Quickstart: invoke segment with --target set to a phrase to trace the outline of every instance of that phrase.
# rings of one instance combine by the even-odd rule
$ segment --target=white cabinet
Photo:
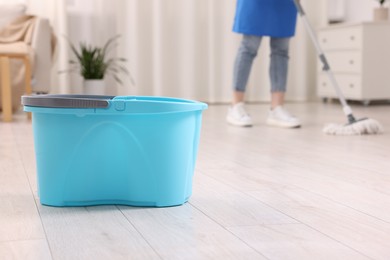
[[[372,100],[385,100],[390,99],[390,22],[364,22],[366,23],[352,24],[334,25],[318,30],[318,38],[332,70],[337,80],[346,99],[368,102]],[[330,83],[326,74],[322,69],[322,63],[318,67],[317,90],[318,96],[325,98],[337,98],[334,88]]]

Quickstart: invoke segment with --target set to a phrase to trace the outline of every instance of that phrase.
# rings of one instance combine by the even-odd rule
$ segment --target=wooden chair
[[[18,53],[14,52],[3,52],[5,53],[0,52],[0,73],[1,85],[2,101],[2,105],[3,121],[8,122],[12,121],[12,90],[10,68],[10,59],[22,59],[24,63],[25,69],[25,94],[32,94],[31,81],[31,67],[29,59],[28,53],[24,53],[22,52]],[[31,119],[31,114],[28,112],[28,118]]]

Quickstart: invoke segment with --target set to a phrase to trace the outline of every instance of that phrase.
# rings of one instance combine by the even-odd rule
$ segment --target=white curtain
[[[57,47],[54,60],[52,70],[47,73],[51,73],[51,92],[56,93],[67,93],[69,89],[70,83],[68,74],[59,74],[58,71],[68,69],[69,63],[68,64],[69,59],[68,52],[66,45],[66,41],[64,36],[68,35],[68,18],[66,10],[65,0],[58,0],[54,1],[50,0],[24,0],[24,1],[28,8],[27,11],[28,13],[49,19],[51,25],[54,33],[57,38]]]
[[[125,48],[121,51],[130,61],[129,66],[134,73],[137,85],[135,90],[137,94],[148,95],[160,95],[177,96],[213,102],[229,102],[231,98],[232,70],[236,53],[241,37],[231,32],[235,10],[236,0],[130,0],[118,2],[118,22],[120,29],[125,35]],[[315,68],[316,60],[313,48],[299,22],[296,38],[292,42],[288,92],[286,98],[297,101],[306,100],[314,96],[315,88]],[[268,75],[269,51],[268,40],[264,40],[259,55],[254,65],[248,87],[247,100],[252,101],[267,101],[269,97],[269,84]],[[326,1],[308,1],[301,1],[315,26],[326,23]],[[126,90],[122,89],[122,94],[127,94]]]
[[[74,0],[67,2],[68,25],[69,31],[68,37],[72,44],[77,48],[81,42],[91,45],[103,47],[107,40],[119,34],[124,35],[117,26],[116,15],[116,11],[119,1],[117,0]],[[74,73],[69,74],[71,83],[68,89],[68,92],[73,93],[83,93],[83,81],[80,75]],[[113,95],[117,95],[117,87],[113,78],[105,77],[105,82],[107,89],[107,94]],[[68,54],[70,58],[75,59],[73,52]],[[123,48],[124,40],[120,39],[119,43]],[[115,51],[119,51],[119,49],[115,49],[110,54],[115,55]],[[69,52],[69,44],[67,44],[67,49]]]
[[[28,8],[27,12],[42,17],[49,19],[50,23],[57,38],[57,48],[53,65],[51,72],[51,93],[60,93],[64,94],[71,93],[82,93],[82,79],[78,74],[62,73],[58,72],[65,71],[69,70],[69,60],[73,57],[69,47],[69,41],[76,45],[81,41],[93,44],[99,45],[103,44],[103,40],[109,35],[117,33],[116,25],[111,10],[115,10],[116,4],[112,5],[110,1],[104,0],[20,0],[20,2],[25,3]],[[109,24],[110,17],[114,24]],[[107,81],[110,85],[110,80]]]
[[[51,14],[58,35],[68,35],[71,41],[76,44],[80,41],[102,44],[109,38],[118,34],[122,36],[115,54],[128,60],[127,67],[131,72],[136,83],[133,87],[129,81],[123,86],[119,86],[111,78],[107,78],[108,94],[119,95],[154,95],[179,97],[200,100],[213,103],[230,102],[232,89],[232,71],[236,53],[241,37],[231,31],[233,22],[236,0],[66,0],[27,0],[31,6],[45,5],[44,9]],[[300,22],[298,23],[297,36],[292,40],[288,91],[286,99],[296,101],[308,100],[314,96],[315,88],[316,60],[313,48]],[[269,101],[269,82],[268,77],[269,49],[267,40],[262,43],[259,55],[255,62],[248,87],[247,101]],[[324,25],[326,14],[326,0],[301,0],[314,26]],[[81,77],[72,74],[67,82],[67,75],[58,75],[59,92],[76,93],[81,91]],[[70,50],[63,39],[60,43],[59,68],[66,69]]]

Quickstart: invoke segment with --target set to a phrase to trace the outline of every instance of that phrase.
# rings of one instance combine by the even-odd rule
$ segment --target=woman
[[[270,37],[271,55],[271,60],[269,69],[271,85],[271,108],[266,122],[268,125],[291,128],[300,127],[299,120],[287,112],[284,108],[284,100],[288,70],[288,55],[290,38],[294,37],[297,17],[297,11],[295,6],[293,0],[237,0],[237,7],[233,30],[235,32],[243,34],[243,38],[237,54],[234,69],[234,74],[233,85],[234,89],[232,106],[228,109],[227,122],[234,125],[243,126],[252,126],[252,121],[244,107],[244,96],[253,61],[257,54],[261,41],[264,36]]]

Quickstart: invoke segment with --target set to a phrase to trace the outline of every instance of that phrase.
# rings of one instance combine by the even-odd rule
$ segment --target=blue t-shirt
[[[233,29],[234,32],[251,35],[278,37],[294,37],[297,17],[297,10],[293,1],[294,0],[237,0],[236,14]]]

